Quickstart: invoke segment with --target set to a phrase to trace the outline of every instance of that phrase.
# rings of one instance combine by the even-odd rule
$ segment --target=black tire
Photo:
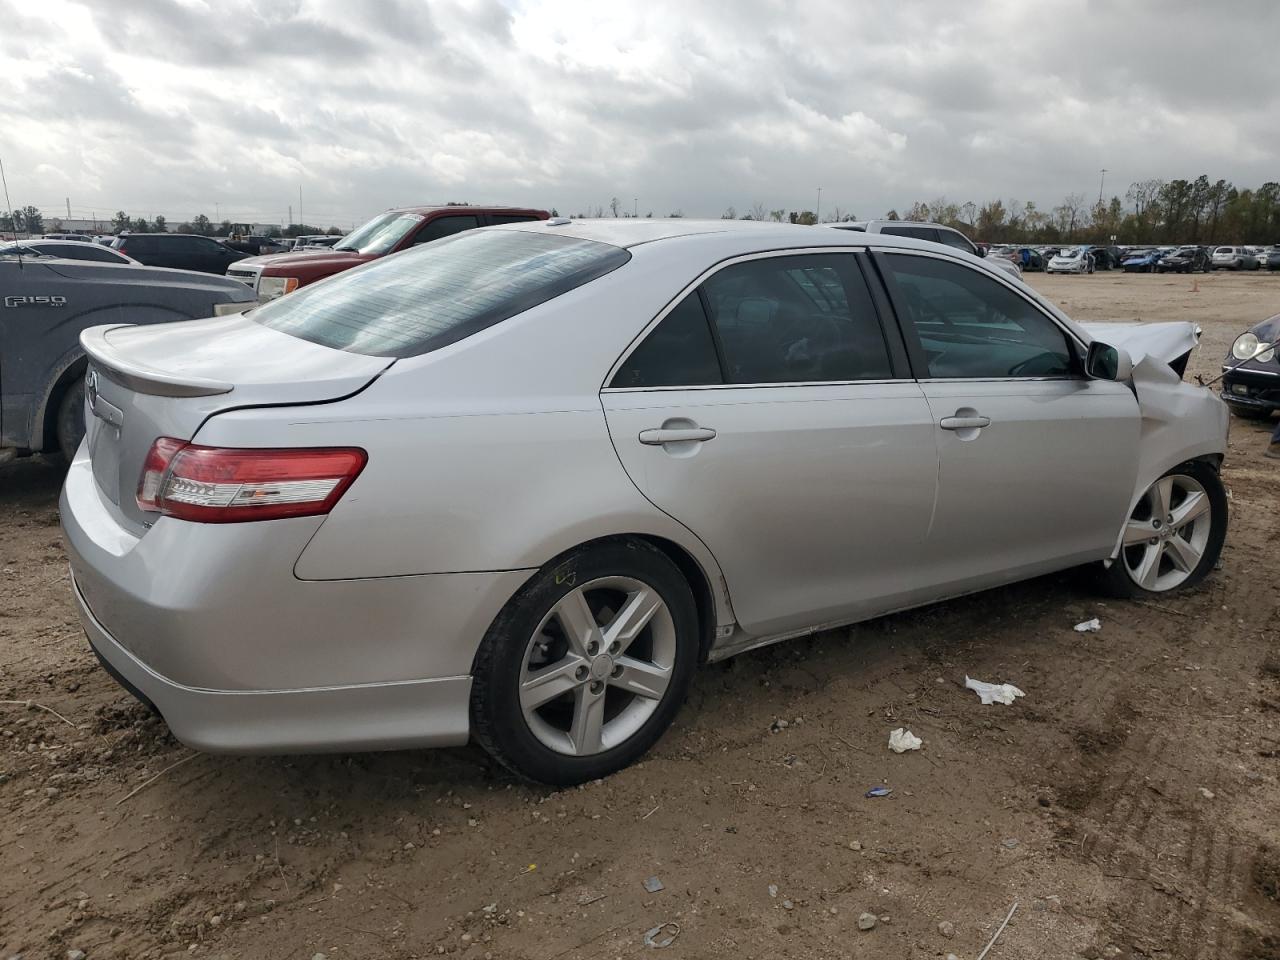
[[[67,462],[71,462],[85,434],[84,405],[84,383],[82,378],[78,378],[66,391],[59,402],[55,429],[58,448]]]
[[[1186,579],[1172,589],[1159,591],[1148,590],[1133,580],[1122,558],[1118,558],[1109,564],[1100,565],[1100,587],[1108,595],[1120,598],[1142,598],[1166,596],[1192,588],[1201,582],[1216,565],[1226,536],[1228,521],[1228,503],[1225,488],[1218,472],[1210,465],[1202,461],[1188,461],[1166,472],[1161,478],[1182,475],[1196,480],[1208,495],[1211,506],[1211,525],[1205,549],[1199,562]]]
[[[474,663],[470,713],[473,738],[500,763],[522,777],[556,786],[574,785],[607,776],[631,764],[650,749],[670,725],[684,701],[700,655],[699,619],[693,595],[683,574],[664,553],[640,539],[622,538],[576,548],[561,555],[539,570],[503,608],[482,641]],[[634,733],[612,748],[582,757],[554,751],[535,736],[521,708],[519,687],[527,653],[535,632],[554,606],[578,585],[613,575],[638,580],[657,592],[668,608],[675,631],[676,646],[670,681],[655,710]]]

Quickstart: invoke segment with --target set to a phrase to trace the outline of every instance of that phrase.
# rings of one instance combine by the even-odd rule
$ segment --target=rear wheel
[[[483,641],[474,666],[471,711],[472,728],[478,742],[501,763],[524,777],[554,785],[571,785],[608,775],[632,763],[650,748],[670,724],[687,694],[699,653],[698,617],[692,594],[681,572],[662,552],[642,541],[629,539],[601,543],[571,551],[540,570],[503,609]]]
[[[1225,490],[1217,472],[1205,462],[1190,461],[1172,469],[1156,481],[1139,499],[1126,523],[1119,556],[1103,569],[1104,584],[1113,596],[1132,597],[1167,593],[1192,586],[1202,581],[1218,560],[1226,534],[1228,513]]]
[[[68,463],[72,460],[85,434],[84,405],[84,379],[77,379],[66,391],[59,402],[55,429],[58,448]]]

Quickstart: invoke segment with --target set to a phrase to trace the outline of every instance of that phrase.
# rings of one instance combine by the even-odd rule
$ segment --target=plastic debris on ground
[[[664,885],[660,879],[656,876],[652,876],[643,881],[643,886],[646,891],[650,893],[656,893],[664,890]]]
[[[892,788],[881,786],[877,786],[868,790],[865,795],[868,798],[877,798],[889,796],[893,792]]]
[[[1073,629],[1078,633],[1097,632],[1101,630],[1101,622],[1097,617],[1075,625]]]
[[[680,927],[678,923],[668,922],[651,929],[644,934],[643,941],[646,946],[657,949],[669,947],[680,934]]]
[[[1016,698],[1025,696],[1024,692],[1010,683],[994,684],[965,677],[965,687],[974,691],[979,695],[982,704],[989,705],[996,703],[1007,705],[1012,704]]]
[[[923,740],[904,728],[899,728],[892,731],[889,736],[889,749],[899,754],[909,751],[921,749]]]

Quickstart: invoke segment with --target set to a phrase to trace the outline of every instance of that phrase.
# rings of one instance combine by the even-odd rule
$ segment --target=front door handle
[[[715,438],[717,434],[714,429],[702,427],[670,428],[660,428],[648,429],[641,431],[638,437],[640,443],[648,445],[660,445],[691,441],[707,441]]]
[[[991,422],[989,417],[978,415],[972,416],[952,416],[943,418],[939,421],[939,425],[942,429],[955,431],[957,430],[978,429],[988,426]]]

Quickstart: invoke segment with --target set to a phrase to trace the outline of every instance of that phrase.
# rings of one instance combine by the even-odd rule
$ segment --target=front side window
[[[757,259],[729,265],[706,280],[701,288],[722,351],[726,382],[742,384],[887,379],[893,375],[880,322],[855,257],[850,254],[820,254]]]
[[[464,233],[350,270],[254,309],[249,316],[266,326],[321,345],[366,355],[401,358],[419,355],[455,342],[616,270],[631,258],[627,250],[607,244],[564,236],[510,231],[477,231]]]
[[[945,244],[952,247],[972,254],[976,253],[976,249],[972,243],[963,235],[955,230],[945,229],[938,229],[938,234],[940,241]]]
[[[1051,319],[1025,299],[996,280],[962,264],[924,256],[885,254],[883,258],[902,319],[917,335],[930,378],[952,378],[1071,377],[1077,365],[1064,332]]]

